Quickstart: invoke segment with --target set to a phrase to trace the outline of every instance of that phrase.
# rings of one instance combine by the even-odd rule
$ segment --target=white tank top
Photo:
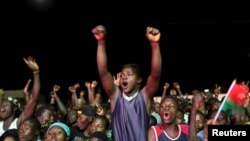
[[[15,118],[14,120],[10,125],[8,129],[17,129],[17,124],[18,118]],[[2,136],[2,135],[6,130],[3,129],[3,126],[4,122],[2,121],[0,121],[0,136]]]

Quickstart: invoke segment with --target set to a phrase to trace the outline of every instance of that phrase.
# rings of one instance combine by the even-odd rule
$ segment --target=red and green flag
[[[214,122],[217,119],[221,110],[226,112],[229,115],[227,116],[232,116],[232,112],[238,108],[241,107],[243,107],[246,101],[246,99],[248,95],[249,90],[247,86],[248,85],[240,84],[236,83],[236,80],[234,80],[229,89],[218,111],[215,117]]]

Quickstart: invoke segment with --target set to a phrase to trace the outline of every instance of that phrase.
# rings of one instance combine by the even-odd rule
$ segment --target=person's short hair
[[[35,113],[35,117],[38,117],[42,115],[42,113],[43,113],[47,110],[51,111],[52,112],[53,112],[51,108],[47,105],[44,105],[42,106],[37,109],[36,109]]]
[[[162,102],[166,99],[170,99],[175,103],[177,110],[179,109],[178,100],[177,98],[173,96],[168,95],[162,99],[160,104],[162,104]]]
[[[18,141],[18,129],[9,129],[5,131],[0,137],[0,141],[3,141],[5,138],[10,137],[17,141]]]
[[[96,112],[95,108],[87,104],[84,104],[80,110],[81,114],[88,116],[90,116],[94,117]]]
[[[140,68],[138,64],[124,64],[123,66],[122,64],[122,69],[127,68],[132,68],[135,72],[138,77],[141,77],[142,73],[141,75],[141,71]]]
[[[41,124],[37,118],[29,117],[31,118],[29,118],[22,122],[24,122],[28,121],[29,122],[33,125],[34,129],[40,131],[41,127]]]
[[[215,102],[220,102],[219,99],[215,98],[216,97],[212,97],[207,100],[207,104],[209,104],[209,105]]]
[[[97,138],[101,140],[99,141],[108,141],[108,138],[106,134],[104,133],[106,132],[97,131],[93,133],[92,133],[90,137],[91,138]]]
[[[108,119],[105,117],[107,116],[99,115],[95,117],[95,119],[99,119],[103,121],[104,121],[105,127],[105,129],[108,129],[109,128],[109,124],[110,124]]]
[[[18,107],[19,105],[19,100],[15,98],[8,96],[9,97],[5,97],[4,96],[3,101],[6,101],[10,103],[12,107]]]

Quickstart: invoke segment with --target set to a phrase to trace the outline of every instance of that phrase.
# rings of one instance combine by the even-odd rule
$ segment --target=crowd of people
[[[108,62],[106,50],[106,30],[104,26],[98,25],[92,31],[93,34],[97,41],[97,66],[101,82],[94,80],[91,82],[87,82],[82,86],[77,82],[68,87],[68,92],[72,94],[67,103],[62,102],[63,97],[58,94],[61,87],[56,84],[52,87],[50,101],[41,101],[38,99],[40,92],[40,69],[38,63],[31,57],[23,58],[25,64],[29,67],[33,74],[33,79],[28,80],[23,89],[23,104],[14,98],[4,96],[4,90],[0,89],[0,141],[44,141],[129,141],[166,141],[175,140],[188,141],[208,141],[208,136],[207,127],[211,124],[222,125],[249,124],[250,114],[249,94],[248,83],[240,84],[246,89],[242,98],[243,104],[234,109],[230,114],[225,111],[220,112],[218,118],[214,120],[222,101],[217,98],[220,93],[220,86],[217,85],[211,94],[206,94],[200,90],[194,90],[190,93],[194,96],[190,99],[182,94],[181,88],[179,83],[165,84],[162,89],[159,86],[161,76],[162,64],[160,44],[161,33],[159,29],[152,27],[147,27],[146,32],[146,38],[148,39],[151,49],[150,73],[146,79],[146,84],[142,86],[143,79],[141,74],[141,70],[137,64],[126,64],[122,66],[121,71],[114,76],[108,69]],[[158,91],[162,91],[161,102],[154,101],[153,98]],[[101,86],[109,98],[106,102],[98,90]],[[30,91],[31,81],[33,85]]]

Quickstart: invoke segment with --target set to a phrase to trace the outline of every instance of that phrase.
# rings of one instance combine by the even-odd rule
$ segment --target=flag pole
[[[224,99],[223,100],[223,101],[218,110],[214,119],[213,120],[214,123],[217,119],[222,109],[222,108],[224,105],[232,89],[236,82],[236,80],[235,78],[231,85],[228,91],[227,92],[227,93]]]

